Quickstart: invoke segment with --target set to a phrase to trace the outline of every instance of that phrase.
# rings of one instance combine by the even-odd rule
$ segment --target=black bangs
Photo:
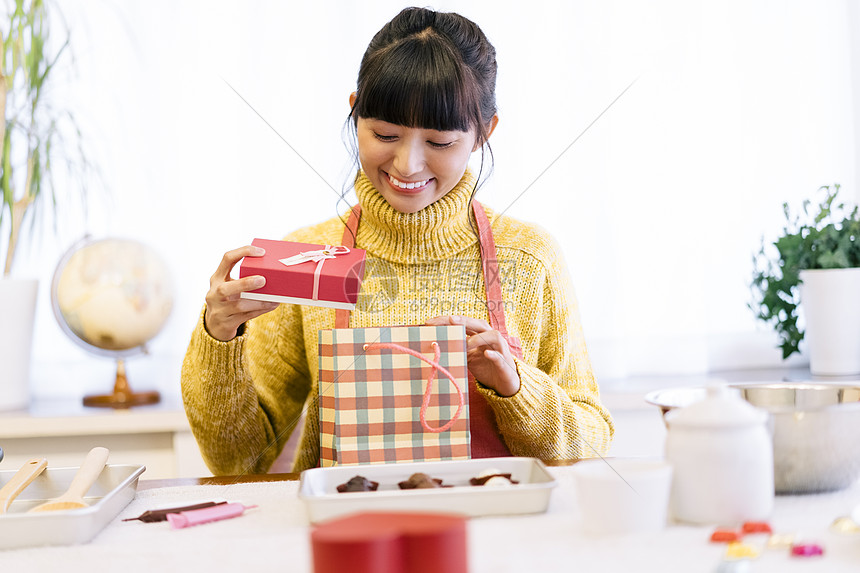
[[[367,79],[358,85],[353,118],[376,119],[403,126],[444,131],[470,131],[474,126],[480,131],[479,93],[473,74],[446,42],[431,32],[425,31],[406,38],[368,56],[362,62],[359,77]]]

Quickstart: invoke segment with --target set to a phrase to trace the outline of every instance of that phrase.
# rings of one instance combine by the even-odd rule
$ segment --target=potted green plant
[[[3,365],[3,376],[0,382],[0,410],[22,407],[27,403],[32,334],[38,284],[37,279],[21,279],[13,277],[13,268],[22,243],[31,242],[58,202],[54,184],[54,174],[61,166],[64,175],[82,174],[89,166],[83,158],[80,135],[71,113],[58,104],[60,93],[55,87],[56,65],[68,51],[68,35],[59,43],[51,41],[48,10],[43,0],[16,0],[8,6],[7,18],[0,26],[0,105],[4,118],[0,127],[0,259],[3,263],[3,273],[0,282],[0,315],[4,319],[0,331],[0,361]],[[80,184],[80,197],[86,197],[85,178],[70,177],[64,184],[64,191],[74,193],[73,184]]]
[[[783,207],[786,222],[781,235],[768,246],[763,239],[761,248],[753,258],[754,271],[751,286],[754,300],[749,305],[759,319],[773,326],[779,336],[784,359],[799,351],[800,342],[806,338],[809,347],[810,369],[814,375],[845,375],[860,374],[860,220],[857,207],[837,202],[840,184],[819,187],[820,200],[817,204],[805,199],[800,213],[793,213],[786,202]]]

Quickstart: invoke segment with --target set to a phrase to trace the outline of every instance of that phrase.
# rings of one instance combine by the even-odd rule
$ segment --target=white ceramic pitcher
[[[674,466],[674,477],[670,499],[670,512],[676,520],[690,523],[735,526],[747,521],[767,520],[772,510],[774,499],[773,454],[772,438],[768,426],[769,414],[745,401],[738,392],[725,386],[711,386],[703,400],[667,413],[666,459]]]

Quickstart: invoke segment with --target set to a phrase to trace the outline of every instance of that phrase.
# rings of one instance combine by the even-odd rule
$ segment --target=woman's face
[[[357,124],[359,159],[363,170],[375,187],[391,206],[399,212],[414,213],[428,206],[446,195],[461,179],[466,169],[469,158],[475,148],[476,132],[446,131],[406,127],[375,119],[359,118]]]

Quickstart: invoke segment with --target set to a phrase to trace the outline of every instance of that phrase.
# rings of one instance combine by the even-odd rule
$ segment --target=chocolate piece
[[[413,489],[436,488],[443,487],[443,480],[436,478],[432,478],[426,474],[422,473],[414,473],[409,477],[407,481],[398,482],[399,489]]]
[[[378,487],[378,482],[371,481],[364,477],[357,474],[345,483],[337,486],[337,491],[341,493],[350,492],[357,492],[376,491]]]
[[[187,506],[154,510],[148,510],[137,517],[124,519],[121,521],[128,521],[137,520],[148,523],[167,521],[167,515],[180,512],[211,507],[227,503],[223,502],[208,502]]]
[[[510,487],[513,485],[513,481],[509,478],[500,475],[496,475],[491,477],[485,482],[483,487],[491,488],[494,487]]]
[[[507,479],[511,484],[515,484],[519,483],[518,481],[511,479],[511,473],[498,473],[496,474],[482,475],[478,477],[472,478],[470,480],[470,484],[474,486],[482,486],[486,484],[486,482],[495,477],[499,477]]]

